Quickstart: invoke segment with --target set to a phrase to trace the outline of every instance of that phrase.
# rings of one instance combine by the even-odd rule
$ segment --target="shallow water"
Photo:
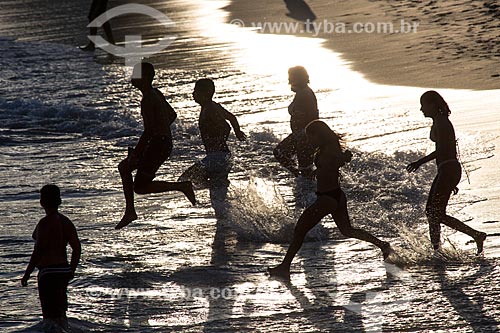
[[[95,56],[75,50],[74,28],[63,31],[45,34],[52,21],[43,22],[38,26],[12,26],[14,21],[0,23],[1,38],[0,109],[1,200],[0,249],[0,328],[4,331],[35,331],[40,312],[34,276],[28,288],[17,287],[33,245],[30,235],[42,212],[38,205],[38,188],[51,181],[63,188],[63,210],[77,225],[83,246],[83,256],[77,278],[70,284],[70,323],[80,331],[265,332],[335,332],[362,331],[497,332],[499,324],[499,244],[497,237],[487,239],[485,256],[477,259],[467,238],[444,228],[445,251],[441,258],[431,258],[423,209],[435,167],[428,164],[416,175],[407,176],[404,166],[432,148],[428,139],[429,124],[418,110],[418,98],[424,89],[374,85],[350,70],[340,56],[321,47],[321,40],[265,35],[224,24],[226,1],[177,1],[155,3],[177,22],[178,42],[153,59],[158,65],[157,84],[180,115],[174,126],[174,150],[170,160],[160,169],[159,178],[173,180],[203,154],[196,123],[198,109],[190,96],[195,80],[204,75],[216,79],[217,99],[238,117],[250,140],[241,144],[233,137],[229,141],[236,161],[225,203],[217,199],[223,194],[205,189],[196,191],[200,204],[194,208],[178,193],[137,197],[138,220],[120,232],[114,230],[124,207],[117,165],[140,135],[139,96],[128,83],[128,69],[98,50]],[[323,118],[345,137],[347,146],[355,152],[353,161],[343,172],[343,186],[348,197],[352,222],[395,244],[403,269],[382,264],[380,253],[369,245],[341,237],[330,217],[314,230],[294,262],[291,285],[271,280],[265,275],[266,267],[276,264],[284,254],[293,225],[302,210],[314,197],[314,184],[292,179],[274,161],[271,150],[289,130],[286,107],[293,97],[286,82],[286,68],[299,63],[309,69]],[[476,175],[494,153],[498,130],[498,91],[442,91],[452,108],[463,161],[475,183],[469,185],[464,174],[460,194],[452,199],[448,212],[482,230],[498,233],[497,219],[499,208],[491,205],[470,211],[475,203],[498,197],[498,182],[493,174],[477,183]],[[22,10],[11,1],[3,3],[12,15]],[[117,31],[123,34],[133,28],[130,22]],[[296,48],[308,51],[289,57]],[[42,11],[52,2],[41,2]]]

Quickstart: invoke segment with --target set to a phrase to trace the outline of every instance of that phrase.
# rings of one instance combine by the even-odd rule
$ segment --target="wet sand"
[[[412,0],[397,1],[344,0],[336,1],[316,0],[306,2],[317,17],[315,22],[323,25],[317,33],[305,32],[297,35],[323,38],[325,46],[341,54],[354,70],[361,73],[373,83],[419,87],[467,89],[500,89],[500,8],[496,1],[434,1],[424,2]],[[0,4],[3,13],[0,32],[4,36],[13,36],[22,40],[52,42],[78,45],[86,42],[86,18],[88,6],[62,4],[51,2],[29,1],[21,5],[11,0]],[[182,44],[200,44],[197,54],[199,65],[207,62],[207,68],[211,68],[214,56],[203,43],[207,40],[183,40],[184,26],[190,22],[189,17],[178,16],[175,8],[185,5],[186,1],[180,0],[167,2],[152,0],[141,0],[140,4],[151,5],[167,14],[177,24],[173,32],[179,39],[161,55],[169,55],[155,61],[169,67],[188,67],[191,63],[192,55],[183,53]],[[299,22],[285,15],[288,11],[284,2],[280,0],[269,1],[259,0],[251,1],[233,0],[225,8],[229,13],[228,21],[240,20],[248,27],[255,22]],[[401,19],[408,23],[418,23],[417,33],[326,33],[323,28],[325,20],[337,24],[344,24],[351,29],[356,22],[367,23],[392,22],[395,30],[399,30]],[[126,34],[139,32],[147,38],[158,38],[166,31],[149,18],[142,16],[116,18],[112,20],[116,40],[121,42]],[[113,7],[128,3],[124,0],[111,0],[109,6]],[[34,3],[40,9],[37,15],[29,11]],[[23,5],[26,9],[21,15],[19,9]],[[217,50],[220,45],[214,45],[208,48]],[[35,20],[39,23],[35,25],[29,23]]]
[[[350,26],[357,22],[393,22],[395,31],[399,28],[401,20],[418,24],[417,33],[326,33],[322,30],[317,36],[325,39],[324,46],[342,54],[354,70],[361,72],[372,82],[384,84],[422,87],[468,89],[500,89],[500,41],[498,37],[500,30],[500,6],[494,1],[417,1],[413,0],[397,1],[343,0],[337,1],[317,0],[306,2],[318,18],[314,21],[321,24],[324,20],[337,23],[342,22]],[[260,0],[254,1],[234,0],[226,9],[231,12],[229,20],[242,20],[248,27],[253,22],[295,22],[285,15],[288,11],[282,0],[268,1]],[[307,36],[312,34],[305,32],[298,35]]]

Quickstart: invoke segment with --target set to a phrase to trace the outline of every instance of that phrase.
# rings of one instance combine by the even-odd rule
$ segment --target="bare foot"
[[[183,187],[185,187],[182,191],[192,204],[193,205],[197,204],[196,203],[195,193],[194,192],[192,183],[189,181],[185,181],[187,182],[183,182]]]
[[[119,223],[115,226],[115,229],[120,229],[126,226],[138,218],[136,213],[134,212],[127,213],[127,211]]]
[[[480,232],[479,236],[475,238],[475,239],[477,246],[477,255],[480,255],[483,251],[483,245],[485,238],[486,240],[487,234],[483,232]]]
[[[279,265],[273,268],[268,268],[268,273],[269,273],[271,277],[273,277],[281,279],[288,281],[290,280],[290,272],[289,268],[283,266],[283,265]]]
[[[88,43],[88,44],[83,46],[79,46],[80,50],[85,51],[94,51],[95,49],[95,45],[92,43]]]

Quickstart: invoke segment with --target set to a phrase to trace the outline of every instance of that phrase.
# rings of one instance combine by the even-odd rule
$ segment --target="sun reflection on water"
[[[237,51],[233,56],[237,65],[243,72],[266,76],[273,76],[281,79],[283,83],[281,87],[286,87],[287,81],[287,69],[293,66],[301,65],[307,68],[310,76],[314,78],[314,84],[317,89],[332,89],[332,82],[342,82],[353,87],[359,87],[367,84],[362,75],[352,71],[347,67],[348,63],[337,54],[322,47],[324,40],[317,38],[298,37],[289,35],[276,35],[259,33],[257,29],[249,27],[242,28],[236,25],[226,24],[228,13],[221,9],[230,1],[204,1],[199,3],[199,14],[196,23],[201,34],[211,39],[233,44],[235,49],[229,48],[228,52]]]

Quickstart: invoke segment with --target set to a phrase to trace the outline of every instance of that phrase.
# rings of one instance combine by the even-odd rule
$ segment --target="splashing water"
[[[251,176],[249,182],[242,182],[232,186],[230,190],[230,194],[228,204],[228,211],[225,220],[236,233],[239,239],[258,242],[287,243],[291,241],[295,225],[298,218],[298,212],[295,212],[288,206],[283,197],[278,191],[277,185],[273,181]],[[327,229],[317,226],[308,233],[308,240],[325,238]]]
[[[476,261],[477,259],[470,255],[469,251],[462,250],[446,236],[443,237],[443,242],[439,251],[434,251],[432,247],[429,239],[426,235],[427,231],[411,230],[405,226],[400,225],[400,237],[397,246],[394,246],[395,254],[390,260],[395,264],[401,266],[414,266],[437,265],[442,265],[462,263],[471,263]]]

